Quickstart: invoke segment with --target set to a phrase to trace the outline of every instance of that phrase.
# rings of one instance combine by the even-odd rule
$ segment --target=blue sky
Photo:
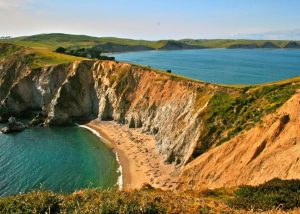
[[[72,0],[0,0],[0,36],[11,35],[11,36],[28,35],[40,33],[60,32],[67,33],[92,35],[101,37],[106,36],[111,36],[141,39],[153,39],[206,38],[241,38],[264,39],[295,39],[300,40],[300,0],[105,0],[90,0],[86,1]]]

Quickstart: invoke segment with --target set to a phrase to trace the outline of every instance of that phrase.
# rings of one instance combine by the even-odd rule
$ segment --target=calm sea
[[[112,187],[116,185],[119,174],[117,173],[118,165],[115,155],[111,150],[92,133],[84,129],[76,127],[62,127],[58,128],[36,128],[28,129],[23,132],[14,134],[6,135],[0,133],[0,196],[13,195],[22,192],[26,192],[37,189],[51,190],[57,192],[71,192],[78,189],[99,187],[104,188]]]
[[[213,83],[230,84],[255,84],[275,81],[300,75],[300,50],[274,49],[202,49],[200,50],[159,51],[153,51],[133,52],[116,54],[112,54],[119,61],[123,61],[151,66],[152,67],[165,70],[170,70],[174,73],[188,77]]]

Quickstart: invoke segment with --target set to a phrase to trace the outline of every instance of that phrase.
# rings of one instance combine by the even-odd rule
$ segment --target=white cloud
[[[34,2],[34,0],[0,0],[0,9],[6,9],[21,8],[25,6]]]

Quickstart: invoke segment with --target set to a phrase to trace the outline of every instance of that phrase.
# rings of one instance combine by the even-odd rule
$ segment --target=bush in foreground
[[[273,179],[263,184],[256,186],[244,186],[240,187],[236,190],[234,194],[234,198],[229,201],[229,205],[235,208],[251,210],[260,210],[264,211],[272,209],[277,209],[290,210],[296,208],[300,208],[300,180],[289,180]]]
[[[208,206],[205,201],[198,198],[182,194],[177,194],[172,192],[156,190],[145,190],[128,192],[115,190],[82,190],[68,195],[58,194],[50,192],[46,192],[38,191],[0,199],[0,213],[81,213],[141,213],[206,213],[215,213],[215,208]],[[229,209],[224,203],[219,203],[218,209],[224,210]]]
[[[252,213],[251,211],[268,211],[268,213],[281,213],[281,210],[291,210],[296,208],[300,208],[300,180],[286,180],[274,179],[266,183],[258,186],[243,186],[236,189],[233,194],[233,189],[225,189],[207,190],[199,193],[191,192],[190,194],[186,193],[178,193],[153,189],[150,187],[146,187],[142,190],[136,191],[121,191],[114,189],[105,190],[95,189],[82,190],[71,194],[60,194],[49,192],[37,191],[10,197],[0,198],[0,213],[11,213],[15,214],[24,213],[103,213],[119,213],[126,214],[135,213],[139,214],[170,213],[178,214],[185,213],[193,214],[224,213],[245,213],[243,210],[252,210],[247,213]],[[299,213],[300,209],[296,209],[293,213]],[[226,206],[225,202],[229,203]]]

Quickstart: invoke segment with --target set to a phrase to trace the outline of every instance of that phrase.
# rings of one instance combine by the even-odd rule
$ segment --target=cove
[[[297,76],[300,76],[300,49],[202,49],[198,50],[187,50],[165,51],[147,51],[112,54],[118,61],[122,61],[150,66],[154,68],[165,70],[170,70],[174,73],[191,78],[213,83],[226,84],[256,84],[276,81]]]
[[[27,192],[40,189],[66,193],[85,188],[107,188],[116,186],[118,180],[119,174],[117,170],[119,166],[114,152],[105,145],[99,138],[89,131],[78,127],[61,127],[57,128],[33,128],[27,129],[23,132],[6,135],[0,133],[0,196],[14,195],[23,192]]]

